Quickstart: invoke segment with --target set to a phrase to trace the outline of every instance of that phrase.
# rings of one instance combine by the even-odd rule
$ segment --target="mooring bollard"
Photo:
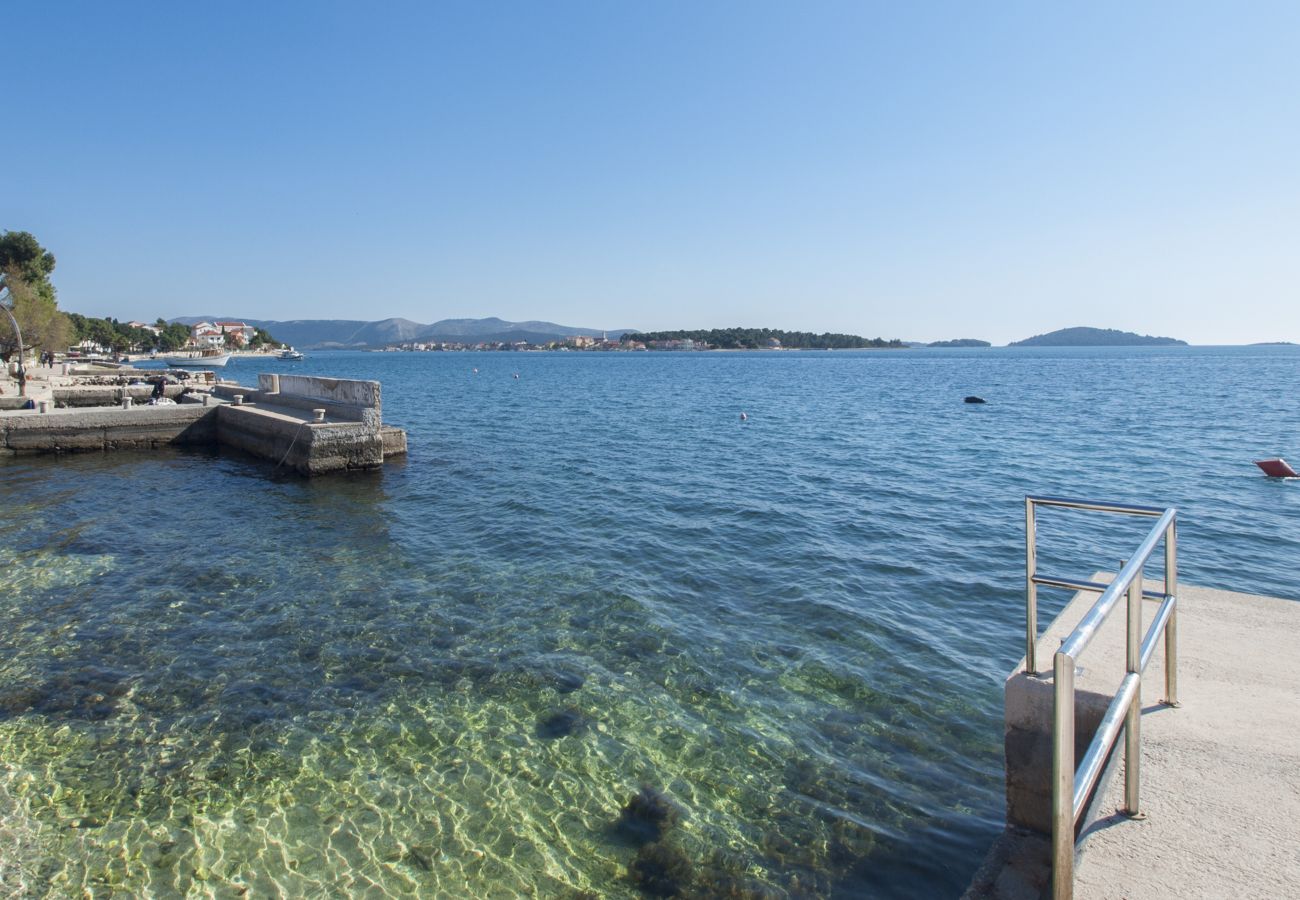
[[[121,409],[130,409],[132,406],[132,398],[124,392],[124,396],[122,397],[121,404]]]
[[[239,405],[243,405],[245,397],[245,395],[241,394],[234,394],[233,397],[233,404],[237,406]]]
[[[202,398],[202,406],[208,406],[211,398],[210,394],[205,393]]]
[[[42,400],[38,402],[38,409],[39,413],[44,414],[49,412],[49,400]]]
[[[326,410],[321,408],[312,409],[316,420],[314,421],[322,423],[325,421]]]

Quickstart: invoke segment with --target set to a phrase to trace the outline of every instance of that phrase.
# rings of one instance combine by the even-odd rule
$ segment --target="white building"
[[[191,326],[191,344],[201,347],[210,347],[221,348],[225,346],[225,337],[222,331],[214,322],[200,322]]]

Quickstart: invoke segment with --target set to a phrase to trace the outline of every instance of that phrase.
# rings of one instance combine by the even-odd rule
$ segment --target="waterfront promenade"
[[[1181,708],[1160,705],[1162,658],[1152,659],[1145,690],[1142,726],[1141,807],[1147,818],[1133,821],[1123,814],[1123,764],[1118,763],[1098,806],[1103,817],[1089,826],[1081,841],[1074,896],[1080,900],[1123,898],[1275,898],[1300,896],[1300,642],[1300,602],[1181,585],[1179,592],[1179,689]]]

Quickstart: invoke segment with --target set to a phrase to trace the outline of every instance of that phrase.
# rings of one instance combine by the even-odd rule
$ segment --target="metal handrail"
[[[1056,652],[1053,663],[1052,887],[1055,900],[1072,898],[1076,823],[1120,734],[1125,733],[1125,812],[1132,817],[1141,817],[1139,801],[1140,753],[1141,677],[1162,635],[1165,640],[1165,703],[1177,707],[1177,510],[1061,498],[1026,496],[1026,671],[1036,674],[1037,587],[1044,586],[1099,592],[1100,596]],[[1037,575],[1035,509],[1046,506],[1154,517],[1158,519],[1129,561],[1108,585],[1097,582]],[[1075,663],[1123,595],[1127,597],[1126,674],[1076,771],[1075,762]],[[1144,566],[1162,540],[1165,549],[1164,594],[1142,589]],[[1162,602],[1145,636],[1141,633],[1142,599],[1145,595]]]

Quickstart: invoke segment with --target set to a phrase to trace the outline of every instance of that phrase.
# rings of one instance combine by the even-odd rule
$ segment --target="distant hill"
[[[1186,346],[1186,341],[1168,337],[1157,337],[1109,329],[1102,329],[1087,327],[1071,327],[1013,342],[1008,346],[1140,346],[1171,345]]]
[[[371,322],[355,320],[265,320],[224,316],[179,316],[169,321],[190,325],[215,319],[239,320],[266,330],[277,340],[304,349],[359,349],[411,342],[486,343],[524,341],[537,344],[579,335],[597,336],[607,335],[613,340],[632,330],[579,328],[541,321],[511,322],[493,317],[481,319],[446,319],[426,325],[401,318],[392,318]]]
[[[992,346],[990,342],[976,339],[964,338],[931,342],[925,346],[936,348],[986,348]]]

